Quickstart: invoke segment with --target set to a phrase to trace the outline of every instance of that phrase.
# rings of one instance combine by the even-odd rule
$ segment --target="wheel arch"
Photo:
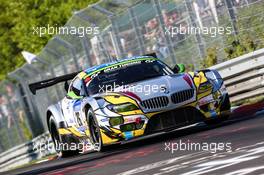
[[[52,115],[54,119],[54,123],[57,128],[58,128],[60,122],[65,122],[65,120],[62,113],[61,108],[60,110],[58,103],[57,105],[53,105],[48,107],[46,114],[46,122],[49,130],[50,132],[50,119]]]
[[[52,115],[52,112],[49,110],[47,110],[46,117],[46,123],[49,131],[51,132],[50,123],[49,122]]]
[[[82,106],[82,112],[85,117],[87,113],[89,108],[93,108],[91,109],[95,110],[99,108],[98,102],[97,104],[96,98],[95,100],[93,97],[88,97],[84,99],[82,103],[83,103]]]
[[[84,105],[83,111],[85,114],[86,116],[86,114],[91,107],[92,109],[92,106],[88,103]]]

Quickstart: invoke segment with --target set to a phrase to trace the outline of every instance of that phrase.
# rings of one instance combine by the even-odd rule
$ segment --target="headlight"
[[[124,121],[123,117],[111,117],[109,120],[110,125],[113,126],[119,125],[124,123]]]
[[[138,108],[135,104],[129,103],[122,103],[124,104],[112,105],[114,104],[107,105],[107,108],[112,111],[118,113],[130,111],[137,110]]]

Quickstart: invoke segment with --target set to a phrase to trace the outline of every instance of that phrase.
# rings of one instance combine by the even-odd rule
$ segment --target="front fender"
[[[214,91],[220,89],[220,88],[223,84],[223,80],[221,76],[220,75],[217,70],[203,69],[205,70],[201,70],[194,72],[189,72],[189,73],[193,79],[194,82],[197,88],[201,85],[200,84],[207,82],[209,80],[211,80],[213,83],[214,87]]]
[[[94,111],[99,108],[100,108],[95,98],[91,97],[86,97],[82,100],[81,111],[81,115],[85,117],[86,117],[86,112],[88,111],[86,111],[88,107],[91,107]]]
[[[202,71],[204,72],[204,73],[208,80],[209,78],[213,84],[214,88],[213,87],[213,92],[214,92],[220,89],[224,84],[223,78],[221,76],[217,70],[213,70],[207,69]]]

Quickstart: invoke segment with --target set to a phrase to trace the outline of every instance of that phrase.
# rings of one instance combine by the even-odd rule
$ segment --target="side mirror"
[[[69,87],[68,81],[65,81],[64,86],[64,88],[67,94]]]
[[[185,72],[185,68],[184,64],[176,64],[173,69],[173,72],[176,73],[181,73]]]

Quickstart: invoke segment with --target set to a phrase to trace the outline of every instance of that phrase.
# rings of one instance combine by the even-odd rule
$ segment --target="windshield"
[[[161,76],[173,74],[173,73],[170,68],[163,63],[157,60],[153,61],[143,61],[132,64],[119,67],[120,68],[114,68],[102,71],[95,77],[93,79],[89,84],[88,87],[88,91],[90,95],[91,95],[107,91],[112,90],[116,87],[125,85],[144,80]]]

